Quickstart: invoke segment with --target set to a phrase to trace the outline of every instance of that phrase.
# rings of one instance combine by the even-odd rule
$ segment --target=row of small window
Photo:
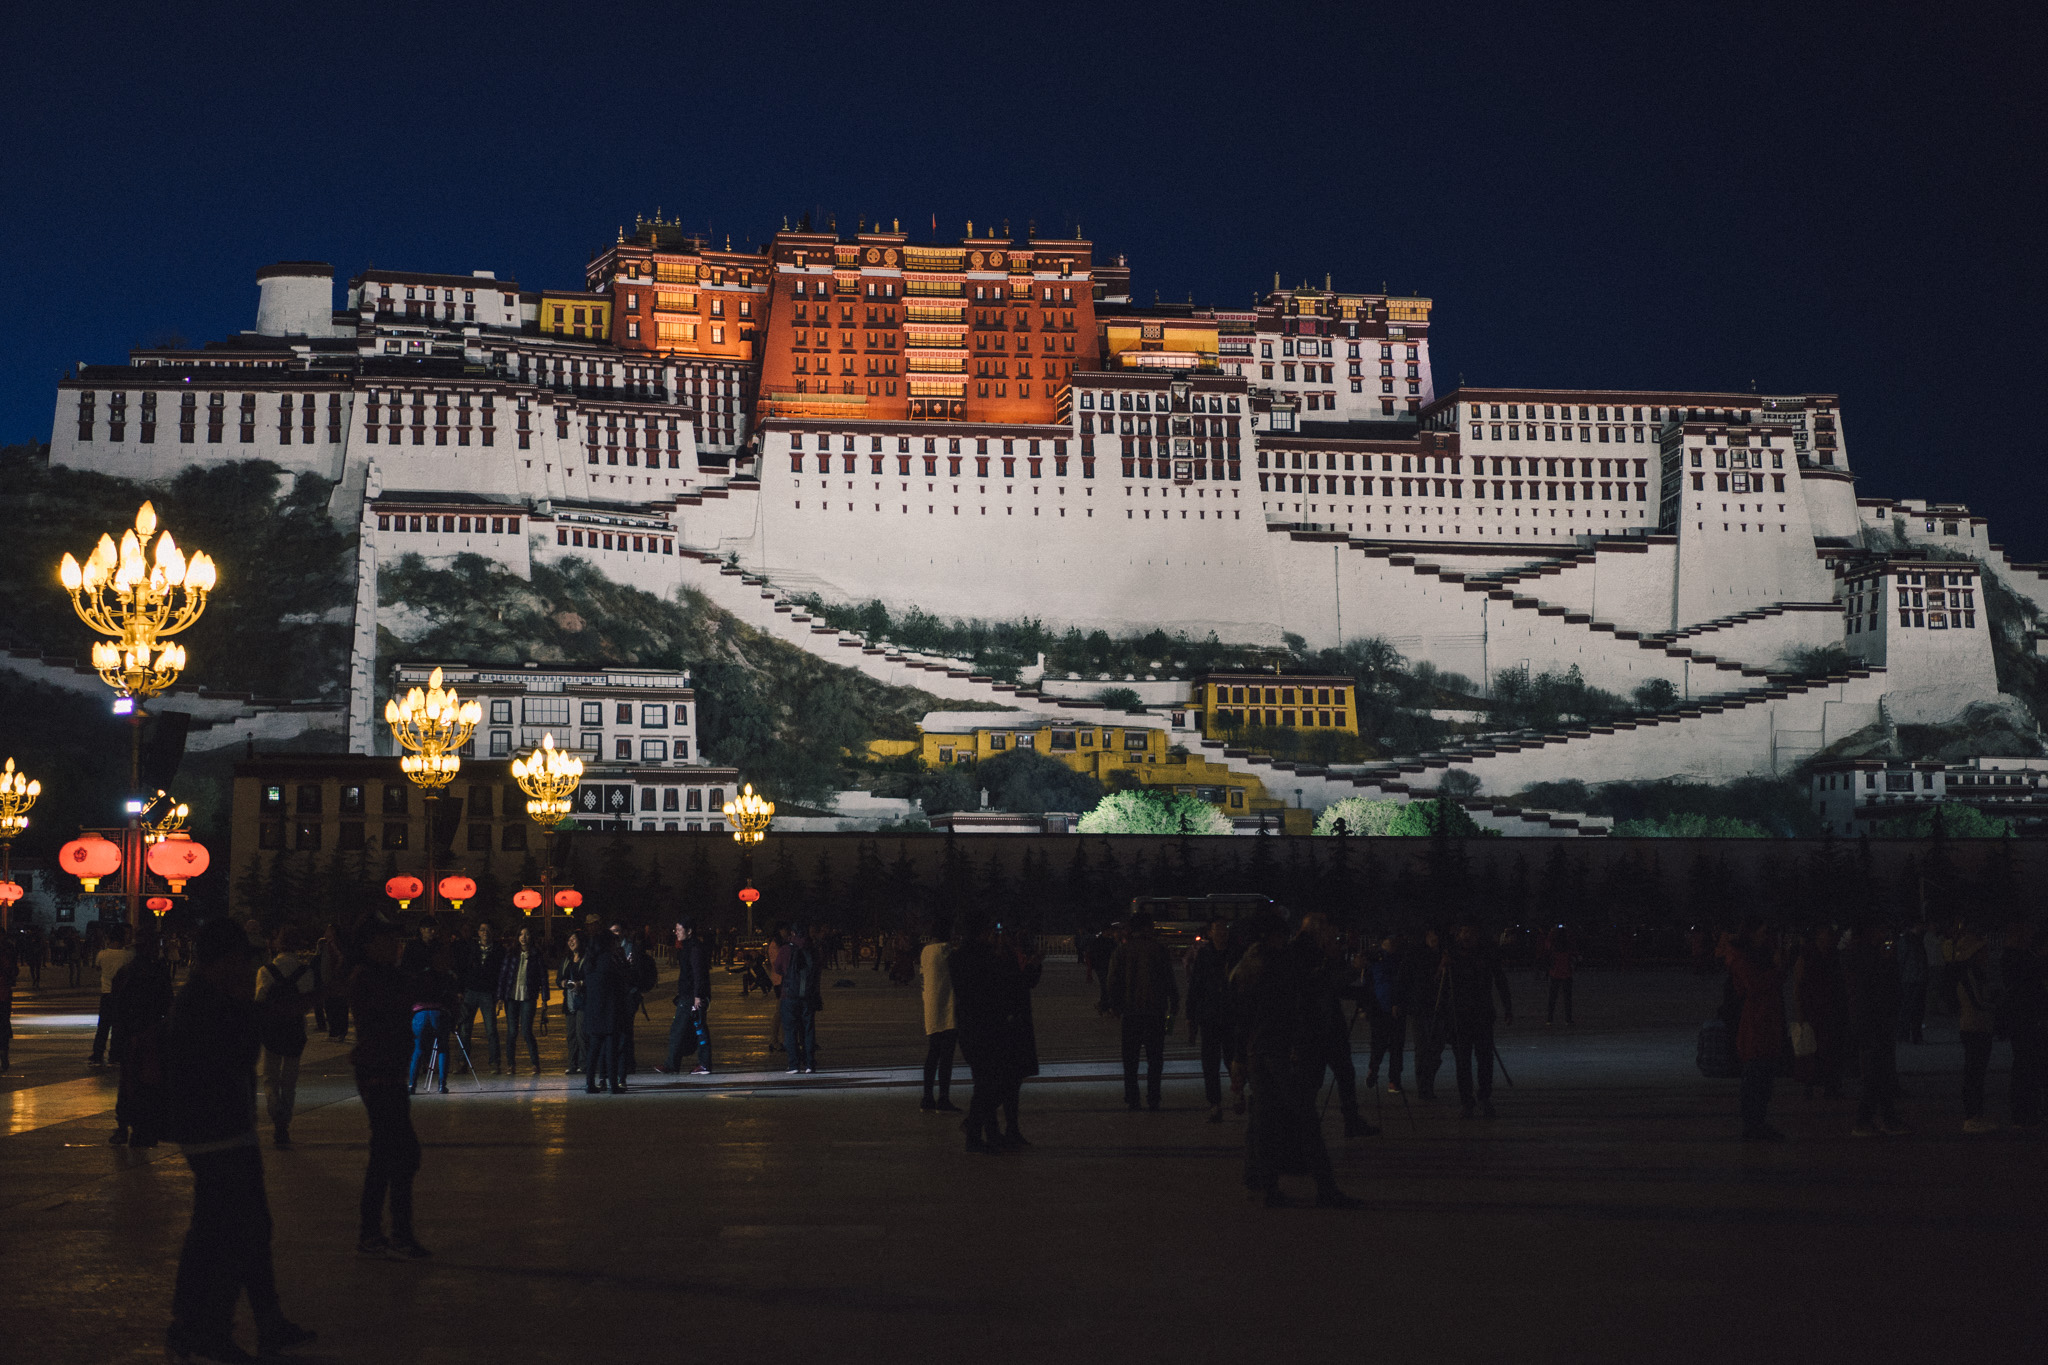
[[[1781,474],[1767,475],[1760,473],[1753,474],[1739,471],[1732,474],[1715,473],[1715,491],[1742,493],[1771,491],[1781,494],[1787,491],[1786,476]],[[1691,475],[1693,491],[1705,491],[1703,473],[1695,472]],[[1771,487],[1766,489],[1766,478],[1771,481]]]
[[[1486,418],[1497,421],[1503,417],[1503,404],[1467,404],[1469,420],[1476,421]],[[1610,405],[1579,405],[1576,420],[1609,422]],[[1508,420],[1537,419],[1537,404],[1508,403],[1504,414]],[[1646,407],[1635,406],[1631,417],[1628,409],[1621,405],[1612,405],[1613,422],[1633,421],[1640,424],[1645,421]],[[1572,404],[1558,405],[1545,404],[1541,415],[1544,420],[1573,421]],[[1664,409],[1660,405],[1647,408],[1647,420],[1652,424],[1662,424]],[[1677,420],[1681,414],[1681,409],[1671,408],[1673,419]],[[1482,407],[1489,408],[1489,412],[1482,412]]]
[[[1903,628],[1952,629],[1975,629],[1975,611],[1933,610],[1924,612],[1916,610],[1900,610],[1898,625]]]
[[[1641,444],[1645,439],[1644,427],[1605,427],[1582,426],[1577,428],[1579,441],[1591,444],[1596,438],[1601,443],[1611,442],[1620,443],[1632,440]],[[1491,424],[1486,428],[1474,423],[1469,430],[1472,440],[1486,439],[1488,430],[1492,440],[1538,440],[1536,424],[1527,424],[1525,438],[1522,425],[1510,424]],[[1541,439],[1548,441],[1559,439],[1557,432],[1561,430],[1564,442],[1573,440],[1574,427],[1544,425]]]
[[[1055,728],[1047,732],[1047,750],[1057,752],[1096,748],[1111,749],[1116,747],[1115,731],[1101,730],[1098,746],[1098,732],[1092,729]],[[1004,751],[1013,746],[1021,750],[1036,749],[1036,732],[1013,732],[992,731],[986,733],[986,747],[993,751]],[[1152,731],[1140,729],[1123,730],[1122,748],[1127,751],[1142,751],[1150,747]],[[955,748],[948,746],[940,746],[940,763],[954,762]],[[958,750],[963,761],[975,751],[971,746]]]
[[[569,726],[571,702],[568,698],[527,696],[521,699],[521,722],[527,726]],[[644,729],[661,729],[670,727],[685,728],[689,725],[688,704],[639,703],[639,726]],[[576,703],[581,727],[598,727],[604,724],[605,703],[594,701]],[[493,699],[490,703],[489,723],[495,725],[512,724],[512,702],[508,699]],[[615,726],[634,725],[636,702],[613,702]],[[582,748],[595,751],[601,747],[598,734],[584,733]]]
[[[1281,728],[1348,728],[1347,712],[1343,710],[1299,710],[1299,727],[1296,720],[1297,711],[1289,709],[1246,710],[1233,708],[1216,711],[1217,724],[1225,729],[1256,725]]]
[[[670,555],[674,553],[674,537],[605,532],[557,527],[557,545],[580,548],[614,550]]]
[[[386,851],[403,851],[410,847],[411,825],[407,822],[391,822],[383,824],[381,842],[373,846],[365,822],[343,820],[337,827],[336,850],[344,852],[370,852],[374,847]],[[323,848],[323,826],[320,821],[301,820],[289,822],[290,846],[295,851],[314,852]],[[265,820],[259,823],[259,849],[266,851],[286,850],[288,821]],[[526,824],[509,823],[499,827],[498,847],[504,852],[523,851],[528,847]],[[490,852],[493,846],[492,824],[472,823],[467,826],[466,848],[471,852]]]
[[[1394,497],[1397,482],[1400,496],[1463,499],[1464,481],[1457,479],[1381,479],[1379,497]],[[1261,491],[1338,495],[1340,481],[1336,476],[1259,475]],[[1595,501],[1596,482],[1541,482],[1526,480],[1526,500],[1557,501],[1562,487],[1564,502]],[[1630,487],[1635,489],[1635,502],[1647,503],[1648,484],[1598,481],[1598,500],[1628,502]],[[1492,501],[1519,501],[1525,499],[1525,481],[1492,481]],[[1343,496],[1373,496],[1372,479],[1342,478]],[[1486,480],[1472,479],[1472,497],[1483,500],[1489,498]]]
[[[695,322],[659,320],[657,324],[657,339],[663,342],[696,342],[699,336],[699,325]],[[726,342],[726,329],[721,323],[710,326],[710,344],[721,345]],[[627,319],[626,334],[628,340],[641,340],[641,322],[637,319]]]
[[[1240,481],[1241,465],[1237,460],[1207,459],[1169,459],[1162,440],[1156,478],[1183,481]],[[1154,477],[1154,460],[1140,456],[1135,459],[1127,456],[1123,460],[1123,477],[1127,479],[1150,479]],[[1197,441],[1195,454],[1206,455],[1206,451],[1199,448],[1206,444]],[[1139,446],[1148,450],[1150,443],[1140,439]],[[1084,466],[1094,462],[1084,460]],[[1219,454],[1223,443],[1218,442]]]
[[[849,456],[858,449],[858,438],[851,433],[840,436],[840,450]],[[832,434],[818,432],[814,437],[815,449],[823,453],[832,449]],[[873,434],[868,440],[868,453],[878,455],[883,451],[885,437]],[[1018,455],[1018,440],[1001,437],[1001,455]],[[805,450],[805,435],[794,431],[789,438],[789,450],[800,451]],[[974,438],[974,455],[990,455],[990,438]],[[900,455],[911,452],[913,437],[897,436],[895,448]],[[948,455],[963,454],[963,438],[946,438]],[[1043,453],[1040,439],[1028,439],[1024,453],[1036,458]],[[923,452],[928,455],[938,454],[937,437],[923,437]],[[1050,442],[1054,456],[1066,455],[1067,442],[1061,438]],[[855,472],[849,457],[845,472]],[[830,472],[821,465],[820,472]],[[878,466],[873,472],[882,472]]]
[[[285,815],[289,799],[291,813],[302,816],[323,814],[324,788],[321,783],[265,783],[259,795],[259,814],[266,817]],[[368,814],[366,785],[342,783],[338,790],[337,811],[344,816]],[[383,783],[381,813],[388,816],[409,814],[411,785],[402,783]],[[490,817],[494,805],[494,787],[474,782],[467,787],[467,811],[471,816]],[[507,819],[523,818],[526,798],[516,785],[502,788],[502,809]]]
[[[1176,434],[1185,436],[1191,433],[1197,437],[1239,435],[1239,418],[1198,416],[1191,418],[1171,418],[1161,415],[1158,430],[1161,436],[1168,434],[1169,423]],[[1135,435],[1148,436],[1153,434],[1152,418],[1141,414],[1136,416],[1127,415],[1121,416],[1121,433],[1126,436]],[[1084,436],[1093,435],[1098,431],[1094,414],[1078,413],[1079,433]],[[1119,418],[1105,412],[1100,418],[1100,432],[1104,435],[1117,434]],[[1334,395],[1330,395],[1330,403],[1334,409]]]
[[[688,740],[641,739],[638,743],[638,762],[664,762],[689,760],[690,744]],[[513,733],[508,730],[493,730],[488,732],[489,756],[493,758],[509,758],[513,752]],[[614,761],[635,762],[634,740],[621,737],[614,740]],[[578,749],[590,752],[602,752],[602,734],[586,732],[579,735]],[[475,743],[473,738],[465,748],[465,754],[473,755]]]
[[[402,445],[402,433],[405,429],[395,424],[385,429],[374,425],[365,425],[366,444],[378,444],[380,429],[389,431],[388,445]],[[440,447],[449,445],[450,428],[442,426],[431,428],[435,438],[433,444]],[[430,428],[415,425],[411,430],[413,446],[426,446],[426,435]],[[457,437],[456,445],[466,447],[471,444],[471,430],[467,425],[453,429]],[[481,446],[494,447],[495,428],[486,426],[481,429]],[[522,432],[519,438],[521,450],[528,448],[529,434]]]
[[[1319,342],[1311,338],[1303,338],[1298,341],[1284,338],[1281,343],[1282,357],[1304,356],[1332,357],[1333,353],[1332,341],[1326,339]],[[1409,374],[1416,373],[1415,362],[1419,362],[1419,345],[1410,344],[1405,347],[1405,360],[1410,363]],[[1381,362],[1395,361],[1395,348],[1391,345],[1383,345],[1378,349]],[[1361,345],[1355,341],[1347,345],[1348,359],[1361,360]],[[1274,352],[1272,342],[1260,342],[1261,359],[1272,359]],[[1382,374],[1392,372],[1383,368]]]
[[[1760,469],[1766,467],[1765,451],[1715,449],[1715,468]],[[1774,450],[1769,453],[1769,467],[1776,469],[1784,468],[1784,451]],[[1703,468],[1703,450],[1695,449],[1690,452],[1690,465],[1694,468]]]
[[[658,292],[653,307],[665,311],[696,311],[699,305],[695,292],[683,293]],[[714,295],[708,302],[709,316],[724,317],[725,300]],[[744,319],[753,317],[752,299],[743,298],[738,301],[738,316]],[[640,309],[640,295],[636,292],[627,292],[627,312],[639,313]],[[561,308],[556,308],[556,322],[561,322]],[[583,321],[580,308],[576,321]]]
[[[416,288],[421,291],[417,296],[429,301],[435,298],[435,290],[431,287],[405,286],[403,297],[408,300],[416,299]],[[466,289],[462,291],[462,302],[472,304],[476,302],[475,290]],[[381,285],[379,295],[383,299],[393,298],[392,285]],[[508,294],[501,294],[502,306],[510,308],[515,305],[515,296]],[[454,302],[456,290],[442,289],[441,296],[444,301]]]
[[[1884,776],[1884,790],[1895,792],[1914,790],[1915,775],[1910,772],[1886,772]],[[1823,775],[1819,780],[1822,790],[1853,790],[1856,776],[1844,773]],[[1875,772],[1863,773],[1863,789],[1875,791],[1879,786],[1879,774]],[[1935,789],[1936,774],[1927,772],[1919,774],[1920,788],[1928,790]]]
[[[384,531],[416,533],[495,534],[519,534],[521,517],[517,516],[503,516],[483,517],[435,515],[414,516],[378,514],[378,530]]]
[[[602,463],[614,466],[620,465],[620,449],[615,446],[604,448],[604,458],[600,462],[599,447],[593,444],[586,446],[586,463],[592,465]],[[654,469],[662,468],[661,453],[651,448],[645,452],[645,468]],[[641,452],[636,448],[628,446],[624,452],[626,467],[639,467]],[[673,450],[667,455],[667,468],[680,469],[680,453]],[[521,435],[521,448],[525,448],[526,437]],[[670,436],[671,443],[676,442],[676,437]]]
[[[1262,689],[1256,686],[1249,688],[1249,702],[1255,704],[1293,706],[1299,691],[1301,703],[1343,708],[1346,704],[1346,688],[1322,688],[1312,689],[1288,687],[1266,687]],[[1214,689],[1216,705],[1244,704],[1248,701],[1247,687],[1217,685]],[[1197,686],[1194,701],[1200,706],[1207,689]]]
[[[1078,392],[1078,407],[1083,410],[1100,409],[1106,411],[1119,408],[1125,412],[1169,411],[1171,405],[1167,394],[1159,393],[1155,409],[1150,396],[1144,392],[1123,391],[1120,396],[1116,393],[1105,391],[1098,396],[1094,391]],[[1236,395],[1208,395],[1194,394],[1188,398],[1188,410],[1192,412],[1235,413],[1240,412],[1240,398]]]

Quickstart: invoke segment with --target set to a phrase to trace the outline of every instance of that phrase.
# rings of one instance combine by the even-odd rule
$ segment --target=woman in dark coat
[[[1002,1026],[1005,1036],[1002,1051],[1007,1063],[1000,1109],[1006,1128],[996,1140],[1001,1146],[1022,1147],[1031,1145],[1022,1135],[1018,1118],[1021,1087],[1027,1077],[1039,1074],[1031,994],[1042,978],[1043,958],[1028,936],[1007,932],[1000,934],[997,946],[998,987],[1004,1000]]]
[[[593,929],[591,947],[584,965],[584,1027],[587,1044],[585,1093],[625,1093],[624,1077],[625,1053],[623,1031],[632,1028],[632,986],[630,966],[606,932]]]

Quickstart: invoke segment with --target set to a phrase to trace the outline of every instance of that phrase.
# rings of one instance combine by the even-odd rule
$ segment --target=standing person
[[[258,967],[255,993],[263,1052],[262,1069],[267,1114],[272,1124],[274,1147],[290,1147],[289,1128],[295,1106],[296,1085],[303,1053],[307,1044],[306,1012],[317,988],[317,957],[301,953],[302,936],[289,926],[278,934],[279,951],[273,960]]]
[[[162,957],[160,939],[146,932],[137,938],[134,959],[115,976],[112,1006],[114,1021],[110,1053],[119,1060],[120,1076],[116,1110],[117,1128],[109,1141],[143,1149],[156,1147],[168,1124],[170,1102],[165,1071],[165,1028],[176,997],[169,964]]]
[[[415,1088],[430,1058],[434,1067],[433,1078],[439,1093],[448,1093],[448,1040],[457,1035],[454,1028],[455,1010],[461,993],[449,948],[437,948],[424,966],[416,970],[400,969],[413,994],[411,1026],[414,1039],[408,1092]]]
[[[1560,924],[1548,936],[1545,952],[1549,989],[1546,1024],[1554,1024],[1558,1003],[1562,999],[1567,1026],[1573,1024],[1573,992],[1577,954],[1569,932]]]
[[[1965,926],[1957,936],[1950,951],[1950,970],[1963,1049],[1963,1131],[1972,1135],[1995,1131],[1998,1125],[1984,1116],[1986,1078],[1994,1043],[1996,1019],[1993,1005],[1986,939],[1975,926]]]
[[[997,1117],[1007,1092],[1011,1061],[1006,1052],[1015,1035],[1005,1024],[1005,1013],[1009,1004],[991,923],[978,913],[967,920],[961,943],[953,950],[948,963],[953,990],[960,1049],[973,1074],[973,1087],[963,1128],[967,1152],[992,1153],[1003,1150]]]
[[[1897,937],[1896,954],[1899,963],[1902,995],[1897,1038],[1899,1042],[1919,1045],[1924,1043],[1924,1026],[1930,983],[1930,962],[1927,954],[1925,924],[1918,919],[1904,928]]]
[[[622,1027],[615,1037],[615,1044],[619,1049],[621,1074],[631,1074],[637,1070],[636,1035],[637,1018],[643,1013],[646,994],[658,983],[658,969],[651,954],[635,933],[629,933],[619,924],[613,924],[610,930],[626,970],[626,1004]]]
[[[573,930],[567,935],[565,953],[558,970],[558,984],[562,990],[567,1053],[564,1075],[581,1074],[589,1064],[584,1005],[585,937],[578,931]]]
[[[1322,1064],[1331,1074],[1347,1138],[1377,1136],[1380,1130],[1364,1120],[1359,1108],[1350,1026],[1344,1014],[1344,999],[1358,975],[1351,959],[1339,947],[1337,936],[1327,914],[1312,911],[1302,918],[1299,934],[1303,954],[1314,963],[1307,983],[1322,1045]],[[1318,1069],[1313,1087],[1320,1090],[1322,1074]]]
[[[1839,1097],[1847,1047],[1848,1009],[1834,932],[1829,926],[1818,927],[1801,946],[1792,970],[1793,1021],[1812,1028],[1814,1051],[1806,1056],[1794,1056],[1793,1077],[1807,1086],[1809,1097],[1817,1086],[1825,1098]]]
[[[1125,1101],[1130,1111],[1139,1110],[1138,1063],[1141,1047],[1147,1063],[1145,1103],[1154,1112],[1160,1108],[1165,1039],[1171,1017],[1179,1010],[1180,996],[1169,952],[1154,934],[1154,919],[1148,912],[1137,912],[1129,920],[1129,937],[1111,955],[1105,980],[1104,995],[1109,1011],[1120,1018]]]
[[[1413,1043],[1413,1073],[1417,1099],[1434,1101],[1434,1082],[1441,1068],[1446,1038],[1446,1016],[1438,1010],[1438,971],[1443,955],[1443,940],[1438,928],[1425,929],[1422,951],[1408,953],[1401,990]]]
[[[1366,983],[1369,993],[1371,1048],[1366,1087],[1375,1087],[1382,1059],[1387,1060],[1388,1094],[1402,1094],[1401,1079],[1408,1023],[1404,994],[1409,984],[1410,954],[1397,935],[1390,934],[1380,943],[1380,951],[1369,964]]]
[[[1248,925],[1255,939],[1232,975],[1239,1052],[1232,1090],[1250,1089],[1250,1118],[1246,1128],[1246,1184],[1271,1208],[1290,1204],[1279,1185],[1281,1175],[1306,1174],[1314,1180],[1318,1207],[1357,1208],[1361,1203],[1337,1188],[1314,1101],[1326,1060],[1327,1045],[1314,980],[1321,954],[1305,935],[1289,940],[1286,921],[1279,913],[1265,912]]]
[[[1191,1042],[1199,1043],[1205,1098],[1210,1108],[1209,1123],[1223,1122],[1223,1071],[1235,1052],[1235,1034],[1229,980],[1229,922],[1213,919],[1189,959],[1186,1007]]]
[[[585,1093],[625,1093],[625,1051],[619,1032],[631,1029],[628,966],[622,952],[602,930],[592,930],[590,948],[584,964],[584,1024],[587,1047],[585,1079]]]
[[[338,1043],[346,1039],[348,1031],[348,992],[352,966],[339,923],[329,922],[317,948],[319,964],[318,975],[320,993],[316,1007],[316,1022],[322,1025],[330,1041]]]
[[[710,954],[703,938],[696,933],[693,920],[679,915],[674,927],[678,973],[673,1002],[675,1011],[671,1025],[666,1063],[660,1070],[667,1074],[680,1074],[685,1046],[695,1049],[695,1062],[690,1075],[711,1075],[711,1043],[708,1027],[708,1009],[710,990]]]
[[[998,925],[997,956],[997,981],[1003,1004],[1003,1053],[1007,1061],[999,1107],[1004,1126],[996,1142],[1007,1148],[1032,1146],[1021,1132],[1019,1116],[1023,1080],[1039,1072],[1031,994],[1042,978],[1043,958],[1030,936],[1005,931]]]
[[[501,1071],[497,1009],[499,978],[503,967],[504,949],[498,945],[491,924],[478,924],[474,943],[463,945],[456,959],[456,970],[461,992],[461,1035],[471,1069],[475,1064],[474,1026],[479,1016],[484,1020],[488,1040],[489,1062],[493,1074]]]
[[[1782,1061],[1786,1033],[1783,960],[1774,937],[1761,920],[1753,917],[1723,943],[1719,952],[1729,971],[1731,988],[1740,1000],[1735,1052],[1741,1063],[1741,1106],[1744,1141],[1783,1141],[1785,1135],[1767,1122],[1774,1077]]]
[[[515,945],[503,954],[496,994],[504,1006],[506,1035],[505,1052],[508,1071],[517,1075],[517,1052],[521,1039],[525,1042],[533,1075],[538,1076],[540,1067],[534,1027],[537,1012],[545,1007],[548,995],[548,974],[545,959],[534,943],[533,930],[523,924],[517,931]]]
[[[127,931],[125,926],[115,925],[107,933],[108,946],[94,954],[94,965],[100,977],[99,1015],[89,1063],[92,1067],[103,1067],[107,1061],[107,1046],[112,1023],[110,1008],[114,981],[117,974],[133,960],[134,953],[126,947]]]
[[[1491,1097],[1496,1045],[1493,997],[1498,994],[1503,1019],[1512,1026],[1513,1012],[1508,981],[1498,957],[1487,950],[1475,921],[1460,922],[1439,969],[1438,1012],[1446,1021],[1460,1096],[1462,1118],[1474,1117],[1475,1100],[1486,1119],[1496,1117]],[[1475,1059],[1477,1064],[1476,1092],[1474,1072]]]
[[[350,1009],[356,1020],[357,1041],[350,1055],[355,1083],[370,1125],[369,1154],[359,1206],[359,1254],[373,1258],[425,1259],[430,1253],[415,1239],[412,1186],[421,1163],[421,1148],[410,1118],[411,1077],[417,1068],[407,1064],[415,1054],[414,1007],[421,985],[398,967],[400,934],[396,926],[374,918],[367,924],[360,962],[347,983]],[[384,1233],[384,1206],[389,1198],[390,1236]]]
[[[1895,1101],[1900,1089],[1896,1066],[1897,1029],[1903,993],[1899,963],[1889,941],[1873,922],[1866,917],[1855,922],[1839,958],[1844,982],[1850,1049],[1858,1064],[1859,1106],[1851,1136],[1902,1135],[1910,1131],[1896,1114]]]
[[[949,1099],[955,1052],[959,1036],[950,966],[952,925],[948,916],[935,919],[930,937],[920,952],[919,966],[927,1050],[923,1066],[923,1092],[920,1109],[929,1112],[960,1112]]]
[[[801,923],[790,926],[789,939],[782,952],[779,974],[780,979],[782,1028],[790,1063],[786,1074],[811,1074],[814,1070],[816,1039],[816,1014],[822,1006],[821,977],[817,953],[805,926]]]
[[[400,970],[408,972],[424,972],[429,968],[435,952],[441,942],[439,934],[431,916],[422,919],[415,936],[405,942],[399,962]]]
[[[165,1352],[171,1361],[251,1359],[232,1340],[236,1301],[246,1292],[257,1327],[260,1356],[267,1356],[313,1339],[315,1334],[286,1319],[279,1304],[271,1252],[272,1225],[254,1127],[254,1066],[260,1046],[253,1005],[254,957],[241,927],[225,917],[208,921],[199,932],[192,975],[176,999],[167,1029],[166,1057],[170,1094],[170,1136],[180,1144],[194,1177],[193,1213],[179,1262]]]

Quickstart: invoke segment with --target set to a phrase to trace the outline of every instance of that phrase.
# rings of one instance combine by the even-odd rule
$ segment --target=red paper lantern
[[[581,905],[583,901],[582,894],[572,888],[557,891],[554,898],[555,904],[558,908],[573,910]]]
[[[531,889],[523,889],[514,894],[512,899],[515,906],[523,911],[529,912],[539,907],[542,899],[540,893]]]
[[[747,886],[737,893],[739,900],[746,904],[751,905],[758,901],[761,897],[761,891],[751,886]]]
[[[385,886],[387,896],[397,900],[403,909],[412,901],[424,893],[424,884],[418,877],[402,875],[389,879]]]
[[[159,896],[149,897],[145,902],[146,908],[160,916],[166,913],[172,906],[173,902],[169,897]]]
[[[474,897],[476,893],[476,884],[472,878],[458,874],[454,874],[441,879],[438,885],[438,890],[442,898],[450,902],[453,907],[459,910],[464,900]]]
[[[120,868],[122,859],[119,847],[97,834],[87,833],[64,845],[60,852],[60,865],[81,880],[84,890],[89,894],[95,892],[99,881]]]
[[[25,893],[23,888],[17,883],[10,880],[0,881],[0,905],[10,905],[22,899]]]
[[[182,833],[173,833],[150,846],[144,858],[149,870],[169,882],[174,893],[181,893],[187,881],[204,873],[210,864],[210,856],[204,846]]]

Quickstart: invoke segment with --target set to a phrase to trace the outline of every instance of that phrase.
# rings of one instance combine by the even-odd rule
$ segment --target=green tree
[[[1388,835],[1398,837],[1425,837],[1437,832],[1440,828],[1453,837],[1484,837],[1492,832],[1481,829],[1463,807],[1446,800],[1412,801],[1401,806],[1387,829]]]
[[[1338,833],[1337,825],[1342,822],[1345,834],[1352,837],[1386,835],[1405,803],[1389,800],[1378,800],[1356,796],[1340,798],[1319,812],[1313,831],[1316,836],[1332,836]]]
[[[1075,771],[1049,755],[1030,749],[1015,749],[981,762],[973,770],[973,781],[989,791],[992,804],[999,810],[1028,813],[1051,811],[1086,811],[1094,808],[1104,794],[1102,786],[1092,775]],[[940,775],[958,769],[940,769]]]
[[[1126,791],[1107,795],[1079,820],[1079,832],[1086,834],[1177,834],[1184,831],[1195,834],[1229,834],[1230,822],[1213,806],[1190,794],[1166,794],[1149,791]]]

